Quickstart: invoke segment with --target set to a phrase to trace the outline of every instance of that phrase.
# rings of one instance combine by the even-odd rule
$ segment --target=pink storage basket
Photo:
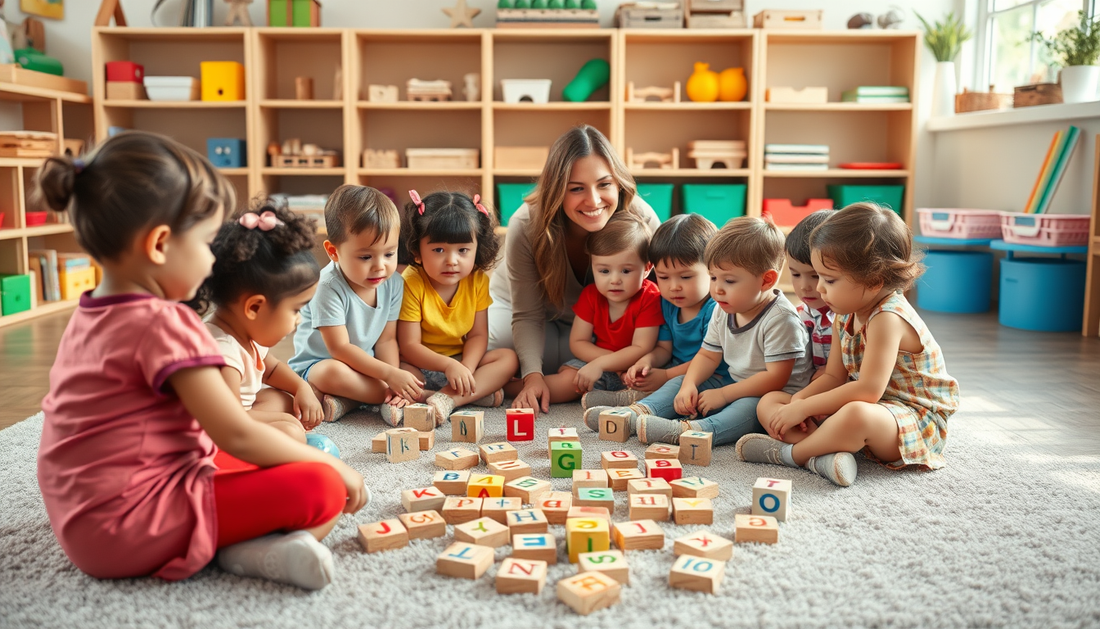
[[[1001,218],[1002,236],[1007,243],[1055,247],[1083,245],[1087,244],[1090,219],[1089,215],[1027,214],[1008,212],[1003,212]]]
[[[918,208],[921,233],[927,237],[958,239],[996,239],[1002,236],[1001,212],[995,210],[948,208]]]

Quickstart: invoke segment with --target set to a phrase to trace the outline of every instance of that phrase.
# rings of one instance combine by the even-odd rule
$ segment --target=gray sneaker
[[[585,424],[590,430],[598,432],[599,430],[599,417],[602,412],[611,410],[615,407],[607,406],[593,406],[586,408],[583,412],[583,420]]]
[[[738,457],[742,460],[747,462],[784,465],[779,450],[786,444],[765,434],[751,433],[740,438],[737,442],[735,447]]]
[[[639,442],[646,444],[659,443],[678,444],[680,435],[684,432],[691,430],[690,423],[686,421],[667,419],[652,415],[644,414],[637,414],[631,421],[633,432],[638,435]]]
[[[636,391],[632,389],[624,389],[617,391],[610,391],[598,390],[590,391],[584,394],[581,399],[582,408],[586,410],[593,407],[599,406],[618,407],[631,405],[644,398],[647,394],[643,392]]]
[[[847,451],[810,458],[807,462],[805,467],[841,487],[849,487],[856,478],[858,469],[854,456]]]

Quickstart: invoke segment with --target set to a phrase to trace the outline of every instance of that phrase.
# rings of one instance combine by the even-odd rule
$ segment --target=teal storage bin
[[[683,210],[687,213],[696,213],[708,219],[721,228],[728,220],[745,215],[745,198],[747,185],[743,184],[684,184],[682,188]]]
[[[652,208],[659,219],[663,222],[667,220],[671,217],[674,184],[652,183],[639,183],[637,186],[637,192]]]
[[[509,218],[523,205],[524,199],[535,187],[535,183],[497,183],[497,205],[500,212],[500,224],[507,227]]]
[[[29,275],[0,275],[0,315],[9,315],[30,310],[31,283]]]
[[[999,322],[1006,327],[1035,331],[1066,332],[1080,330],[1082,321],[1086,274],[1086,262],[1064,259],[1038,258],[1004,258],[1000,262]]]
[[[828,194],[833,200],[835,209],[841,209],[851,204],[859,202],[870,201],[891,209],[901,216],[904,196],[904,185],[851,185],[827,185]]]
[[[938,312],[957,313],[979,313],[988,311],[991,306],[993,255],[987,251],[930,250],[926,252],[923,262],[927,269],[917,282],[917,305],[922,309]]]

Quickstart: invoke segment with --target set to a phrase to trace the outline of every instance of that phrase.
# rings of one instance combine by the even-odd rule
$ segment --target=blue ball
[[[335,457],[340,459],[340,453],[339,449],[331,439],[323,435],[310,433],[306,435],[306,443],[311,446],[318,448],[318,449]]]

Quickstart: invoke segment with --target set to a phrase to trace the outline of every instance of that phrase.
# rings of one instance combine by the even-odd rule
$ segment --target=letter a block
[[[626,442],[629,437],[629,421],[630,411],[623,409],[614,409],[601,412],[598,419],[599,431],[599,440],[619,442]]]
[[[478,443],[483,438],[484,432],[484,412],[464,410],[453,412],[450,418],[452,426],[452,441],[457,442]]]
[[[540,594],[545,584],[547,572],[547,562],[536,560],[519,559],[512,557],[504,559],[496,575],[496,589],[498,594],[527,593]]]
[[[654,478],[661,478],[669,482],[683,477],[683,469],[681,463],[675,459],[652,459],[646,461],[647,477]]]
[[[713,438],[713,433],[697,431],[691,431],[680,434],[679,442],[679,459],[681,463],[703,466],[709,466],[711,461]]]
[[[725,562],[718,561],[696,557],[689,555],[681,555],[676,559],[670,572],[669,583],[671,587],[716,594],[724,576]]]
[[[437,557],[436,570],[438,574],[459,578],[478,579],[494,563],[495,555],[493,548],[461,542],[455,542]]]
[[[614,538],[617,546],[623,551],[632,550],[642,550],[646,549],[657,550],[663,549],[665,540],[665,533],[654,520],[640,520],[642,521],[622,522],[614,524]]]
[[[583,454],[579,441],[563,441],[550,444],[551,478],[571,478],[574,470],[581,469],[583,465]]]
[[[540,497],[549,492],[554,488],[550,482],[529,476],[525,476],[506,483],[504,487],[504,495],[511,497],[519,497],[524,504],[534,504]]]
[[[420,403],[415,403],[404,406],[403,413],[403,422],[405,427],[414,429],[421,432],[427,432],[434,431],[436,427],[436,421],[434,408],[426,404]]]
[[[510,540],[509,530],[507,526],[487,517],[483,517],[472,521],[459,524],[454,526],[454,540],[487,547],[496,548],[508,544]]]
[[[570,563],[576,563],[579,554],[583,552],[604,551],[610,549],[610,531],[608,523],[603,519],[584,518],[566,520],[566,538]]]
[[[552,428],[548,430],[548,443],[553,443],[557,441],[579,441],[579,436],[576,428],[572,427],[561,427],[557,428]]]
[[[477,466],[479,459],[477,453],[463,448],[457,448],[446,451],[437,453],[435,459],[436,466],[449,470],[464,470]]]
[[[609,550],[586,553],[581,553],[578,557],[578,573],[594,571],[599,572],[614,579],[623,585],[628,585],[630,577],[630,567],[622,552],[618,550]]]
[[[424,488],[404,490],[401,495],[402,504],[407,512],[413,512],[430,510],[441,511],[443,507],[446,497],[444,493],[437,488],[433,486]]]
[[[672,503],[675,523],[679,525],[692,524],[713,524],[713,505],[710,499],[700,498],[673,498]]]
[[[461,470],[459,471],[438,471],[434,474],[433,481],[433,486],[440,490],[443,494],[453,496],[467,496],[467,486],[469,479],[471,473],[467,470]]]
[[[446,532],[446,522],[440,514],[433,510],[401,514],[398,517],[401,523],[408,531],[409,539],[426,539],[445,536]]]
[[[679,538],[674,541],[674,555],[689,555],[723,562],[732,559],[733,543],[729,540],[718,536],[706,530],[702,530]]]
[[[754,515],[768,515],[774,517],[778,521],[785,521],[787,517],[790,507],[792,484],[790,480],[758,478],[753,487],[753,500],[750,512]]]
[[[472,474],[467,487],[467,495],[470,497],[480,498],[503,497],[504,476],[485,474]]]
[[[420,453],[418,433],[399,429],[386,431],[387,444],[386,453],[388,461],[392,463],[418,459]]]
[[[744,514],[735,514],[735,542],[740,543],[755,542],[773,544],[778,543],[778,521],[771,516]]]
[[[534,409],[524,408],[522,409],[508,409],[506,412],[506,436],[508,441],[534,441]]]
[[[676,498],[717,498],[719,494],[719,485],[713,481],[700,477],[686,477],[669,482],[672,489],[672,496]]]
[[[618,450],[620,451],[606,451],[601,454],[601,466],[604,470],[619,469],[637,469],[638,465],[638,460],[637,456],[629,452]]]
[[[594,611],[611,606],[620,602],[622,585],[613,578],[599,572],[589,571],[558,581],[556,588],[558,598],[580,615],[587,615]]]
[[[511,511],[506,514],[506,524],[508,525],[511,535],[547,533],[549,521],[540,509],[531,509],[529,510],[519,510]]]
[[[397,518],[358,526],[358,538],[365,551],[371,553],[400,548],[407,546],[409,542],[409,533]]]
[[[557,555],[556,538],[552,534],[544,533],[542,534],[521,534],[513,535],[512,540],[513,551],[512,557],[525,559],[542,560],[552,565],[557,563]]]

